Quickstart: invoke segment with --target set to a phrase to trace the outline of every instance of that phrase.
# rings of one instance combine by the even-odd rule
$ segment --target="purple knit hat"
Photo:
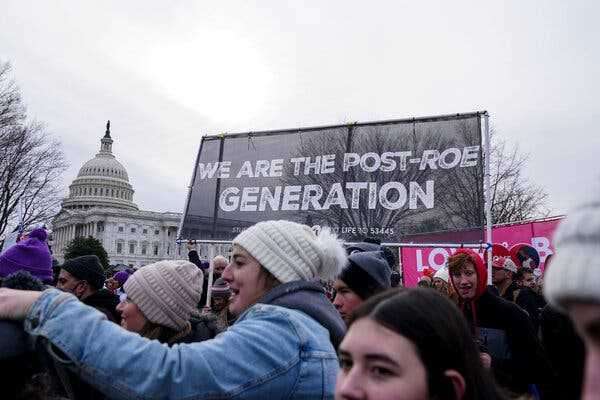
[[[27,271],[34,277],[39,279],[43,282],[51,282],[53,277],[52,272],[52,258],[47,243],[47,234],[44,228],[37,228],[31,232],[26,240],[23,240],[12,246],[0,255],[0,278],[4,278],[13,273],[19,271]]]
[[[121,286],[126,282],[130,275],[127,271],[120,271],[116,273],[115,273],[113,277],[119,284]]]

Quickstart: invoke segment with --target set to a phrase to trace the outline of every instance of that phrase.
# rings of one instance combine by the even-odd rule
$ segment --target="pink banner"
[[[552,238],[555,230],[561,218],[556,219],[544,220],[511,225],[506,225],[493,227],[492,235],[494,243],[500,243],[509,248],[513,245],[519,243],[525,243],[530,244],[538,251],[540,258],[540,268],[543,270],[547,256],[553,254],[554,250],[552,243]],[[448,257],[456,251],[456,248],[443,248],[439,247],[421,248],[411,248],[405,247],[400,249],[400,258],[402,265],[403,277],[404,285],[408,287],[415,287],[419,278],[422,274],[423,268],[428,267],[437,270],[445,265]],[[479,252],[483,255],[483,247]]]

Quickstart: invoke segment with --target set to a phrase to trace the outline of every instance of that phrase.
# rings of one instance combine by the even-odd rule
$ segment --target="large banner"
[[[555,252],[552,242],[554,232],[561,218],[552,219],[508,225],[498,226],[493,227],[492,235],[494,243],[499,243],[508,248],[515,244],[522,243],[529,244],[535,248],[540,256],[540,269],[543,271],[547,257]],[[437,270],[445,265],[449,256],[455,252],[457,248],[443,248],[439,247],[423,248],[412,248],[404,247],[400,249],[400,257],[402,265],[403,277],[404,285],[408,287],[415,287],[419,278],[422,274],[423,268],[428,267]],[[483,256],[482,248],[480,254]]]
[[[437,117],[288,130],[207,136],[202,139],[179,236],[182,240],[231,240],[242,230],[259,221],[284,218],[306,224],[317,230],[328,225],[347,241],[356,241],[366,237],[378,237],[384,242],[418,241],[423,242],[439,237],[439,233],[448,232],[451,237],[457,232],[469,232],[468,239],[461,235],[462,241],[477,243],[483,239],[484,212],[483,167],[481,144],[481,112]]]

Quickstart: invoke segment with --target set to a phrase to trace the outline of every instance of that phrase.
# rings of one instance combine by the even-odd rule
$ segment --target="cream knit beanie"
[[[192,316],[200,315],[197,308],[202,293],[203,273],[195,264],[182,260],[164,260],[141,268],[128,278],[123,287],[125,292],[132,302],[136,304],[147,319],[151,322],[171,328],[177,331],[183,330]]]
[[[449,283],[449,271],[447,266],[445,266],[437,270],[433,277],[434,278],[438,278],[442,280],[447,283]]]
[[[233,240],[233,244],[241,246],[282,283],[300,280],[308,280],[313,278],[334,279],[347,262],[347,257],[341,241],[327,228],[322,229],[318,235],[308,226],[289,221],[280,220],[259,222],[242,232]]]
[[[579,301],[596,303],[600,304],[600,262],[597,257],[600,251],[600,190],[596,190],[592,199],[570,212],[567,218],[561,222],[554,237],[556,253],[544,276],[544,295],[553,306],[564,309],[569,301]]]

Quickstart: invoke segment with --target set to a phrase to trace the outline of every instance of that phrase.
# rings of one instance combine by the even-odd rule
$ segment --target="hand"
[[[480,353],[480,358],[481,362],[484,367],[484,368],[489,369],[491,368],[492,360],[491,356],[487,353],[483,352]]]
[[[205,307],[207,306],[203,307],[202,308],[201,313],[203,314],[207,314],[211,313],[212,310],[211,307]]]
[[[41,296],[42,292],[36,291],[16,290],[14,289],[0,288],[0,319],[24,320],[33,303]]]

